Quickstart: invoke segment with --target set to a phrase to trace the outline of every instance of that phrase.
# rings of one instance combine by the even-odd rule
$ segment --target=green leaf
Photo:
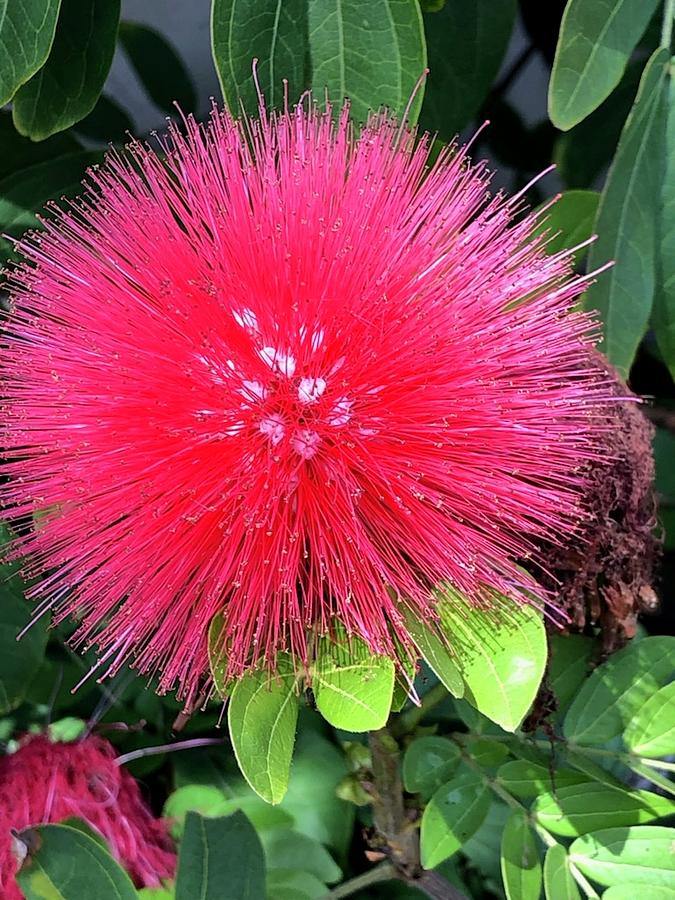
[[[17,642],[17,637],[31,621],[31,607],[24,598],[24,584],[17,572],[16,564],[0,564],[0,606],[2,613],[0,620],[0,715],[5,715],[22,702],[33,678],[43,661],[47,638],[47,621],[44,617],[33,624],[21,640]],[[6,527],[0,523],[0,545],[5,545],[11,537]]]
[[[265,864],[262,846],[253,827],[243,813],[237,812],[230,816],[216,819],[205,819],[192,811],[187,817],[185,831],[180,847],[176,883],[176,900],[261,900],[265,895]]]
[[[391,707],[391,712],[400,712],[407,703],[415,675],[415,667],[402,653],[402,657],[399,661],[399,666],[396,667]]]
[[[576,883],[570,872],[567,853],[564,847],[558,843],[548,849],[545,856],[543,874],[546,900],[581,900]]]
[[[329,892],[325,884],[308,872],[287,868],[277,868],[269,871],[267,879],[267,900],[315,900],[326,897]]]
[[[628,884],[614,885],[602,894],[603,900],[635,900],[644,890],[644,885],[637,883]],[[650,884],[649,891],[648,900],[675,900],[675,887],[661,886]]]
[[[510,39],[516,12],[516,0],[474,0],[468,3],[463,0],[451,0],[440,12],[425,14],[424,21],[429,67],[429,71],[419,125],[447,141],[460,132],[476,115],[494,80],[500,66]]]
[[[433,868],[458,851],[462,846],[478,829],[487,815],[491,799],[487,784],[481,774],[465,770],[434,793],[422,816],[420,838],[421,861],[425,869]]]
[[[442,785],[449,780],[460,763],[460,751],[458,746],[446,738],[431,736],[425,736],[413,740],[406,750],[402,765],[402,779],[406,791],[430,796]]]
[[[109,143],[111,142],[124,143],[129,140],[134,130],[134,124],[124,109],[117,104],[104,94],[101,94],[92,111],[83,119],[76,124],[75,128],[77,132],[93,140]]]
[[[80,829],[67,825],[43,825],[20,832],[19,839],[28,847],[28,853],[16,877],[17,883],[27,900],[136,900],[137,895],[130,878],[99,843]]]
[[[175,112],[174,101],[186,112],[192,111],[196,105],[195,92],[189,75],[178,53],[162,34],[146,25],[134,22],[122,21],[119,28],[119,40],[140,80],[151,99],[159,108],[171,113]]]
[[[195,784],[182,786],[169,795],[164,805],[163,816],[171,822],[171,833],[176,838],[181,837],[188,812],[195,812],[204,817],[211,818],[230,814],[233,810],[232,803],[220,788],[210,785]]]
[[[548,103],[549,115],[554,125],[564,131],[570,129],[600,105],[620,81],[632,52],[642,36],[658,4],[658,0],[569,0],[562,20],[549,88]]]
[[[99,162],[103,155],[99,152],[82,151],[31,166],[0,181],[0,233],[19,237],[28,229],[39,225],[35,215],[49,199],[65,196],[72,196],[82,192],[82,183],[87,167]],[[12,255],[13,245],[8,241],[0,238],[0,265]]]
[[[521,799],[529,799],[534,798],[546,792],[556,792],[568,786],[589,783],[589,779],[582,774],[571,770],[556,767],[551,770],[542,765],[524,760],[512,760],[501,765],[497,772],[497,782],[512,795]]]
[[[531,809],[538,822],[551,833],[569,837],[586,834],[602,827],[616,827],[643,824],[675,812],[675,802],[648,791],[633,791],[613,789],[601,783],[571,785],[559,789],[554,793],[542,794]]]
[[[221,699],[227,698],[231,689],[231,685],[226,678],[227,666],[227,660],[224,648],[220,640],[223,630],[225,620],[222,613],[218,613],[211,620],[208,631],[208,651],[210,671],[216,691]]]
[[[342,639],[334,640],[325,635],[318,642],[316,661],[313,671],[313,688],[317,707],[326,720],[335,727],[354,732],[362,732],[379,729],[385,725],[391,706],[394,683],[394,662],[387,657],[373,655],[366,643],[354,635],[348,641]]]
[[[475,869],[480,872],[495,893],[501,894],[501,885],[502,881],[500,853],[502,835],[507,821],[512,811],[504,802],[492,799],[487,815],[479,828],[462,846],[461,855],[467,859]],[[446,862],[441,868],[445,868],[450,863]]]
[[[115,46],[121,0],[63,0],[53,43],[47,60],[41,69],[15,93],[13,104],[13,119],[18,132],[35,140],[41,140],[67,128],[85,117],[95,106],[110,68]]]
[[[629,723],[624,734],[624,742],[629,749],[643,757],[654,758],[664,757],[675,753],[675,680],[653,694],[637,712]]]
[[[305,0],[213,0],[211,26],[213,56],[224,99],[233,114],[238,114],[241,103],[249,115],[255,114],[258,107],[258,98],[252,75],[253,59],[259,59],[257,74],[259,84],[268,108],[284,104],[283,80],[287,78],[289,100],[293,102],[297,100],[305,86],[305,68],[307,52],[307,5]]]
[[[0,111],[0,145],[2,152],[0,156],[0,180],[7,175],[41,162],[74,152],[79,149],[78,143],[71,134],[62,133],[42,142],[36,143],[18,134],[13,124],[10,111]]]
[[[660,49],[653,54],[644,71],[636,99],[625,125],[602,195],[595,224],[598,239],[591,248],[588,265],[590,271],[610,261],[614,261],[613,267],[590,286],[585,295],[585,306],[599,311],[603,323],[604,339],[602,347],[609,360],[626,377],[650,318],[655,282],[656,227],[665,162],[665,112],[667,51]]]
[[[464,682],[466,699],[482,713],[507,731],[514,732],[524,719],[537,693],[545,668],[547,656],[547,643],[541,613],[531,607],[501,609],[501,619],[496,613],[473,608],[458,592],[447,586],[439,594],[442,623],[447,634],[455,636],[457,657]]]
[[[275,804],[280,802],[287,790],[298,712],[298,702],[296,693],[297,677],[290,661],[280,661],[277,674],[261,670],[245,675],[234,686],[228,708],[228,725],[233,748],[240,770],[252,788],[267,802]]]
[[[421,12],[417,0],[370,0],[366,6],[361,0],[308,0],[309,49],[312,67],[312,88],[316,98],[321,101],[326,91],[333,104],[341,105],[345,97],[350,99],[352,117],[358,122],[365,121],[370,110],[376,110],[383,106],[399,116],[403,114],[415,87],[426,66],[426,50]],[[409,121],[414,124],[421,108],[423,89],[419,89],[409,113]]]
[[[525,814],[515,811],[507,821],[503,833],[501,847],[501,868],[504,887],[508,900],[539,900],[542,883],[542,869],[536,843]]]
[[[466,750],[473,760],[483,769],[497,768],[509,755],[509,749],[504,743],[486,738],[480,738],[477,740],[473,740],[467,745]]]
[[[554,254],[566,249],[570,249],[587,240],[592,236],[594,223],[601,194],[594,191],[571,190],[563,193],[542,219],[536,233],[547,231],[549,235],[545,248],[547,253]],[[578,264],[587,253],[588,248],[584,247],[576,252],[575,260]]]
[[[286,868],[306,871],[324,883],[331,884],[340,881],[343,872],[320,842],[306,835],[287,829],[275,829],[261,833],[261,839],[265,853],[265,858],[269,869]]]
[[[0,107],[11,100],[17,89],[29,79],[43,64],[47,58],[53,41],[61,0],[0,0]]]
[[[405,607],[401,611],[404,616],[407,630],[414,642],[419,653],[441,682],[454,697],[462,698],[464,694],[464,684],[456,662],[456,656],[451,653],[449,640],[440,638],[439,629],[429,626]]]
[[[671,374],[675,379],[675,77],[672,73],[669,80],[665,154],[666,168],[661,190],[659,209],[658,233],[659,241],[657,256],[657,284],[655,292],[653,322],[657,343]],[[671,70],[675,65],[675,61],[671,60]]]
[[[594,642],[591,638],[580,635],[570,635],[554,634],[549,637],[550,654],[548,675],[550,686],[558,705],[557,712],[560,713],[567,710],[588,675],[590,661],[593,655]]]
[[[586,680],[565,717],[563,728],[564,735],[569,740],[582,745],[596,746],[605,744],[622,733],[629,722],[651,695],[672,679],[675,671],[675,637],[657,636],[634,642],[615,654]]]
[[[570,859],[581,872],[600,884],[607,886],[629,883],[672,887],[675,877],[675,829],[659,826],[636,826],[628,828],[608,828],[577,838],[569,849]]]

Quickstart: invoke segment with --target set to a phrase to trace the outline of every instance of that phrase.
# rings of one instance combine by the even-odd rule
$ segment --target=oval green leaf
[[[675,882],[675,829],[659,826],[637,826],[628,828],[608,828],[577,838],[569,849],[570,859],[579,870],[600,884],[607,886],[630,883],[642,885],[672,887]]]
[[[536,233],[547,231],[549,236],[545,247],[546,253],[553,254],[577,246],[591,237],[601,194],[594,191],[572,190],[563,193],[542,219]],[[580,263],[589,249],[585,247],[576,252],[575,261]]]
[[[269,803],[275,804],[281,801],[287,789],[298,714],[297,677],[290,661],[281,660],[277,672],[271,673],[266,670],[251,672],[236,682],[229,702],[228,719],[230,737],[239,768],[253,790]]]
[[[415,616],[411,610],[405,608],[401,610],[404,616],[407,630],[415,643],[418,652],[441,682],[454,697],[462,698],[464,694],[464,683],[458,668],[455,656],[450,651],[450,639],[442,639],[436,628],[431,627]]]
[[[101,92],[111,64],[115,46],[120,8],[120,0],[63,0],[52,47],[45,64],[30,80],[17,91],[13,101],[13,119],[18,132],[35,140],[42,140],[69,127],[92,111]]]
[[[675,637],[665,636],[655,636],[636,641],[614,655],[605,663],[596,669],[584,683],[567,713],[563,725],[563,732],[567,739],[579,744],[592,746],[603,745],[622,733],[635,714],[657,690],[672,680],[675,673]]]
[[[549,88],[548,103],[549,115],[554,125],[564,131],[570,129],[600,105],[620,81],[632,52],[642,36],[658,4],[658,0],[569,0],[562,20]]]
[[[211,30],[213,58],[226,104],[234,115],[239,114],[241,104],[249,115],[254,115],[258,107],[258,97],[253,78],[253,59],[259,59],[257,78],[268,108],[284,105],[284,80],[288,81],[289,101],[296,101],[306,85],[305,68],[307,53],[307,5],[305,0],[212,0]]]
[[[456,853],[462,846],[478,829],[487,815],[491,800],[489,790],[484,778],[478,773],[466,770],[437,790],[424,811],[421,824],[420,841],[421,861],[425,869],[433,868]]]
[[[549,636],[549,644],[550,650],[548,674],[551,689],[557,701],[556,715],[560,716],[567,710],[588,675],[590,662],[594,652],[594,642],[591,638],[581,635],[572,634],[568,635],[556,634]]]
[[[665,164],[665,112],[668,53],[661,48],[653,54],[644,71],[636,99],[623,129],[617,150],[602,194],[595,226],[598,238],[591,248],[588,266],[591,271],[611,261],[615,264],[588,288],[584,301],[587,308],[598,310],[603,323],[603,349],[611,363],[626,377],[649,321],[654,298],[658,216]]]
[[[336,640],[324,635],[318,642],[312,683],[317,707],[326,720],[335,727],[354,732],[377,730],[385,725],[391,708],[394,684],[394,663],[388,657],[373,655],[365,642],[355,636],[347,640]]]
[[[119,40],[140,80],[151,99],[159,108],[171,113],[175,112],[174,103],[178,103],[184,112],[193,111],[196,104],[195,92],[189,75],[179,55],[162,34],[146,25],[134,22],[122,21],[119,28]]]
[[[624,734],[624,742],[629,749],[643,757],[654,758],[664,757],[675,753],[675,680],[648,698],[629,723]]]
[[[352,117],[358,122],[366,121],[369,112],[384,106],[399,116],[403,113],[426,66],[426,49],[422,19],[418,0],[370,0],[366,6],[361,0],[308,0],[309,47],[312,69],[312,89],[319,102],[327,93],[330,100],[339,106],[346,97],[350,100]],[[409,121],[414,124],[421,108],[423,89],[420,87],[409,112]]]
[[[562,788],[579,784],[587,784],[591,781],[583,774],[566,769],[556,768],[550,770],[544,766],[530,761],[522,760],[512,760],[501,765],[497,772],[497,782],[512,795],[521,799],[531,799],[547,792],[555,793]]]
[[[243,813],[236,812],[230,816],[214,819],[206,819],[191,811],[187,816],[184,835],[180,845],[175,896],[176,900],[258,900],[265,897],[265,864],[262,846],[254,828]]]
[[[587,834],[599,828],[638,825],[672,814],[675,810],[675,803],[669,799],[647,791],[633,791],[614,789],[600,783],[571,785],[561,788],[554,793],[541,795],[532,808],[532,813],[540,824],[551,833],[569,837]]]
[[[566,850],[561,844],[555,844],[548,849],[545,856],[543,872],[545,895],[548,900],[581,900],[578,888],[570,872],[568,859]]]
[[[545,668],[547,656],[546,636],[541,613],[531,607],[502,607],[500,619],[494,614],[474,608],[454,589],[446,587],[439,593],[441,618],[446,633],[455,637],[456,656],[465,686],[465,698],[483,714],[507,731],[514,732],[524,719],[537,693]]]
[[[515,0],[472,0],[472,2],[449,2],[438,12],[424,14],[424,24],[428,56],[429,71],[419,125],[447,142],[471,122],[490,89],[503,59],[512,31],[517,7]]]
[[[23,84],[43,65],[49,54],[54,38],[61,0],[0,0],[0,74],[0,106],[4,106],[14,95],[17,89]]]
[[[534,900],[540,896],[542,881],[542,869],[536,842],[524,813],[516,811],[508,818],[503,832],[501,846],[501,868],[503,884],[508,900]]]
[[[644,895],[644,885],[632,883],[634,884],[627,884],[615,885],[604,892],[602,896],[603,900],[634,900],[642,894]],[[650,884],[649,889],[648,900],[675,900],[675,887],[661,886]]]
[[[659,206],[659,221],[658,225],[659,241],[657,257],[657,286],[655,294],[653,322],[657,343],[671,374],[675,379],[675,78],[671,77],[669,81],[665,155],[666,169],[661,190],[661,202]],[[675,59],[671,59],[671,70],[675,65]]]
[[[457,745],[448,739],[434,736],[423,736],[412,741],[406,750],[402,765],[402,779],[406,791],[430,796],[442,785],[448,781],[458,766],[460,759],[460,751]]]
[[[28,852],[16,877],[18,884],[27,900],[136,900],[136,891],[128,875],[113,859],[103,846],[79,828],[62,825],[44,825],[21,832],[17,839],[25,844]]]

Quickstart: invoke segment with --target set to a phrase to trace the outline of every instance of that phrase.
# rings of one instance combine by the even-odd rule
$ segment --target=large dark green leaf
[[[176,883],[176,900],[260,900],[265,897],[265,865],[262,846],[254,828],[243,813],[237,812],[230,816],[214,819],[205,819],[196,813],[190,812],[187,816],[184,835],[181,842]]]
[[[413,793],[421,793],[428,797],[452,776],[460,761],[460,752],[458,746],[447,738],[429,735],[414,739],[407,748],[403,759],[402,778],[406,791]]]
[[[13,124],[10,111],[0,111],[0,178],[28,167],[79,150],[79,144],[70,133],[62,133],[42,142],[34,142],[24,137],[17,132]]]
[[[15,95],[13,105],[13,118],[18,132],[35,140],[41,140],[67,128],[87,115],[93,109],[100,94],[111,64],[115,46],[121,0],[63,0],[53,44],[46,63]]]
[[[586,293],[586,306],[600,311],[604,329],[603,351],[623,375],[627,376],[637,348],[649,322],[654,294],[659,197],[664,174],[666,74],[668,53],[659,49],[651,58],[642,77],[636,101],[627,120],[603,192],[595,225],[598,238],[590,251],[589,270],[614,260],[613,268],[599,277]]]
[[[322,100],[327,89],[329,99],[339,105],[346,97],[350,99],[352,116],[358,122],[365,121],[370,110],[385,106],[398,115],[402,114],[426,65],[426,51],[421,13],[418,0],[370,0],[366,5],[360,0],[308,0],[309,46],[312,69],[312,88],[317,99]],[[416,121],[422,101],[422,90],[419,90],[408,116],[411,122]]]
[[[536,900],[540,894],[542,883],[542,869],[536,842],[525,814],[517,811],[512,813],[506,823],[503,833],[501,847],[501,870],[505,890],[508,900]]]
[[[136,891],[129,877],[112,858],[100,842],[78,827],[63,824],[59,825],[44,825],[21,832],[18,839],[28,847],[28,853],[17,876],[17,881],[27,900],[115,900],[136,900]]]
[[[675,379],[675,77],[671,76],[669,80],[666,137],[666,168],[662,186],[658,228],[659,244],[657,255],[657,284],[655,293],[653,322],[657,343],[671,374]],[[671,67],[675,66],[675,60],[671,60]]]
[[[448,0],[440,12],[425,14],[424,22],[428,56],[429,72],[420,118],[421,127],[437,133],[445,141],[458,133],[472,120],[486,96],[499,68],[509,41],[516,11],[516,0]]]
[[[180,57],[162,34],[147,26],[133,22],[124,21],[120,24],[119,33],[120,41],[148,94],[156,105],[170,113],[175,111],[173,104],[177,102],[186,113],[192,111],[196,104],[195,92],[189,75]]]
[[[92,111],[75,125],[75,129],[78,133],[96,141],[102,142],[107,144],[111,142],[124,143],[128,141],[134,130],[134,124],[125,110],[105,95],[101,94]]]
[[[548,676],[551,688],[557,702],[557,713],[560,714],[565,711],[573,700],[588,674],[590,661],[593,655],[594,643],[591,638],[580,635],[567,635],[559,634],[549,636],[549,643],[550,651]]]
[[[258,106],[258,98],[253,79],[252,67],[254,59],[258,59],[258,81],[268,107],[279,106],[283,103],[284,80],[288,81],[289,101],[294,102],[298,98],[306,84],[305,71],[307,51],[307,5],[305,0],[212,0],[212,47],[214,60],[225,101],[235,115],[239,113],[241,103],[248,114],[254,114]]]
[[[0,107],[11,100],[17,89],[23,84],[42,66],[48,55],[53,42],[61,0],[0,0]]]
[[[228,723],[233,749],[242,773],[254,791],[269,803],[279,803],[287,789],[298,715],[297,678],[290,662],[279,666],[279,672],[275,674],[263,669],[249,673],[238,680],[232,692],[228,708]]]
[[[675,829],[659,826],[637,826],[626,828],[608,828],[577,838],[568,850],[573,864],[586,875],[602,885],[610,886],[618,884],[630,883],[643,885],[643,898],[648,899],[650,886],[672,887],[675,881]]]
[[[569,0],[562,21],[549,89],[549,115],[554,124],[562,130],[570,129],[598,107],[620,81],[632,52],[642,36],[658,4],[658,0]]]
[[[4,715],[22,702],[32,679],[42,663],[47,639],[47,624],[44,618],[34,623],[19,643],[16,636],[29,624],[31,617],[31,607],[24,597],[24,585],[13,564],[0,564],[0,715]],[[0,525],[0,545],[4,545],[10,537],[5,525]]]
[[[0,180],[0,233],[20,237],[27,229],[39,226],[35,216],[49,199],[76,195],[82,191],[82,180],[88,167],[102,160],[102,154],[98,152],[82,151],[37,164]],[[12,254],[12,244],[8,241],[0,238],[0,264]]]
[[[424,868],[433,868],[458,851],[462,846],[478,829],[487,815],[491,800],[486,781],[480,773],[464,770],[459,775],[437,790],[424,811],[421,824],[420,841],[421,858]]]

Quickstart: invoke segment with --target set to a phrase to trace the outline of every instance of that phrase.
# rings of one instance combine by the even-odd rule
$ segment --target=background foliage
[[[404,819],[419,836],[422,867],[435,872],[448,896],[573,900],[579,896],[675,898],[674,828],[667,823],[675,810],[675,640],[668,612],[650,620],[632,644],[598,667],[594,635],[555,636],[548,643],[539,617],[525,616],[498,631],[475,617],[457,663],[422,625],[412,623],[427,660],[415,682],[423,705],[410,704],[389,660],[370,657],[364,647],[322,646],[309,697],[290,668],[273,681],[263,674],[248,675],[231,690],[213,670],[227,708],[229,738],[220,730],[221,703],[181,723],[180,741],[215,737],[215,743],[171,753],[181,707],[126,671],[101,686],[89,678],[72,694],[93,663],[66,648],[67,628],[34,624],[17,646],[14,639],[30,620],[21,578],[5,565],[0,624],[0,737],[9,751],[17,734],[49,727],[54,739],[77,739],[84,729],[116,724],[109,735],[157,809],[169,817],[181,851],[176,883],[141,897],[300,900],[325,896],[420,897],[418,887],[393,880],[390,863],[368,843],[383,814],[372,781],[405,798]],[[669,610],[675,540],[674,422],[675,330],[675,68],[672,58],[673,0],[520,0],[213,0],[211,44],[224,101],[233,109],[256,110],[251,61],[257,57],[260,88],[271,106],[295,101],[307,88],[339,105],[347,95],[356,124],[383,105],[449,141],[490,120],[474,144],[474,155],[487,155],[535,205],[561,192],[549,218],[552,251],[599,238],[576,256],[579,267],[614,266],[587,289],[585,303],[602,317],[604,353],[638,392],[655,398],[657,485],[666,545],[663,608]],[[124,54],[154,105],[170,115],[194,109],[199,99],[189,71],[161,34],[138,22],[120,20],[120,0],[0,0],[0,250],[0,262],[12,259],[14,239],[33,226],[46,201],[77,194],[85,168],[101,161],[106,145],[126,142],[132,119],[106,92],[106,79],[116,48]],[[40,826],[41,845],[18,878],[27,898],[133,898],[140,893],[92,835],[68,824]],[[512,90],[536,57],[550,69],[548,119],[531,124],[512,103]],[[527,716],[546,670],[545,688],[558,707],[544,723]],[[557,173],[531,184],[554,161]],[[519,54],[512,53],[514,27],[521,34]],[[415,87],[426,65],[431,70],[425,85]]]

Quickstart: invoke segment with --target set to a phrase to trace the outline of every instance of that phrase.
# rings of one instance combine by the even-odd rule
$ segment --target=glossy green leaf
[[[503,833],[501,847],[501,868],[504,887],[508,900],[538,900],[542,884],[542,870],[537,845],[525,814],[515,811],[507,820]]]
[[[590,662],[593,656],[594,642],[591,638],[581,635],[570,635],[555,634],[549,636],[549,643],[550,651],[548,677],[551,689],[557,701],[557,714],[565,712],[573,700],[588,674]]]
[[[309,49],[312,68],[312,87],[316,97],[321,100],[327,91],[329,99],[339,106],[346,97],[350,99],[352,116],[358,122],[364,122],[370,110],[385,106],[399,116],[403,114],[416,85],[426,66],[426,50],[421,12],[417,0],[370,0],[365,6],[361,0],[308,0]],[[420,88],[410,109],[409,120],[415,123],[422,101],[423,88]]]
[[[96,141],[102,142],[107,144],[111,142],[120,143],[125,143],[129,141],[134,130],[134,123],[124,109],[117,104],[104,94],[101,94],[92,111],[83,119],[76,123],[75,128],[77,133]]]
[[[672,680],[675,673],[675,637],[657,636],[634,642],[615,654],[586,680],[566,715],[563,726],[564,735],[569,740],[582,745],[596,746],[604,744],[621,734],[635,714],[653,693]]]
[[[600,765],[580,749],[579,751],[573,749],[568,745],[565,751],[565,759],[573,768],[587,776],[590,780],[598,782],[610,788],[624,790],[626,786],[621,782],[603,766]],[[610,756],[608,760],[611,764],[612,760]]]
[[[486,782],[479,773],[465,770],[436,791],[424,811],[421,824],[420,841],[421,860],[424,868],[428,869],[433,868],[458,851],[469,837],[474,834],[483,822],[490,806],[491,797]]]
[[[266,670],[259,670],[243,676],[235,685],[228,705],[228,725],[233,748],[240,770],[252,788],[267,802],[275,804],[280,802],[287,790],[298,713],[297,678],[291,663],[282,661],[278,673],[270,673]]]
[[[452,654],[450,641],[441,638],[436,627],[431,627],[417,617],[409,609],[403,609],[407,630],[414,641],[418,651],[429,667],[453,696],[457,698],[463,697],[464,691],[464,684],[456,662],[456,656]]]
[[[318,900],[327,896],[329,891],[325,884],[308,872],[289,868],[276,868],[268,871],[267,882],[267,900]]]
[[[0,0],[0,107],[11,100],[17,89],[29,79],[43,64],[48,57],[54,36],[61,0]]]
[[[581,900],[577,885],[569,869],[569,864],[566,850],[561,844],[555,844],[548,849],[545,857],[543,871],[544,885],[546,900]]]
[[[82,180],[88,167],[102,160],[102,154],[98,152],[82,151],[33,165],[0,181],[0,233],[20,237],[27,229],[39,226],[35,214],[40,211],[49,199],[75,195],[82,192]],[[12,243],[0,237],[0,264],[12,255]]]
[[[17,564],[0,564],[0,715],[4,715],[19,705],[25,696],[31,681],[43,661],[47,638],[47,622],[44,617],[32,625],[21,640],[17,642],[17,637],[30,622],[32,606],[24,599],[24,583],[17,571]],[[10,537],[6,527],[0,523],[0,546],[6,544]]]
[[[615,264],[591,285],[584,296],[587,308],[598,310],[603,323],[603,349],[609,360],[626,377],[650,318],[654,296],[659,200],[665,165],[665,116],[667,51],[658,49],[649,60],[642,77],[636,100],[626,122],[602,195],[595,224],[598,239],[591,248],[588,266],[591,271],[611,261]]]
[[[447,142],[471,122],[487,94],[500,66],[510,39],[516,12],[516,0],[473,0],[469,4],[463,0],[449,0],[439,13],[429,13],[423,16],[428,56],[429,72],[420,118],[420,125]]]
[[[119,39],[132,65],[149,96],[158,107],[172,114],[176,111],[173,103],[178,103],[185,113],[193,111],[196,104],[195,92],[189,75],[179,55],[162,34],[146,25],[135,22],[122,21],[119,28]]]
[[[628,883],[672,887],[675,882],[675,829],[659,826],[635,826],[627,828],[608,828],[577,838],[569,849],[570,859],[581,872],[600,884],[608,886]]]
[[[675,680],[648,698],[629,723],[624,734],[624,742],[629,749],[643,757],[656,758],[668,756],[675,753]]]
[[[554,793],[542,794],[531,809],[538,822],[551,833],[569,837],[586,834],[599,828],[636,825],[647,823],[675,812],[675,802],[669,799],[647,791],[634,791],[613,789],[601,783],[571,785],[559,789]]]
[[[221,699],[225,699],[229,694],[231,686],[226,679],[227,663],[225,652],[220,640],[224,625],[224,614],[218,613],[211,620],[208,631],[208,651],[210,671],[216,691]]]
[[[110,68],[115,46],[121,0],[63,0],[54,39],[47,61],[31,79],[17,91],[13,101],[13,119],[18,132],[35,140],[41,140],[67,128],[85,117],[95,106]]]
[[[176,883],[175,900],[261,900],[265,895],[265,864],[262,846],[253,827],[243,813],[237,812],[230,816],[216,819],[205,819],[192,811],[187,817],[185,831],[180,847]]]
[[[574,785],[589,783],[589,779],[584,775],[569,769],[562,769],[557,765],[551,769],[526,760],[512,760],[501,765],[497,772],[497,780],[502,787],[514,796],[523,799],[531,799],[547,792],[555,793],[562,788]]]
[[[79,144],[71,134],[67,133],[58,134],[43,142],[34,142],[18,134],[13,124],[10,111],[0,111],[0,179],[4,179],[6,175],[15,173],[30,166],[74,152],[79,149]]]
[[[284,79],[288,80],[289,101],[295,102],[305,86],[305,68],[307,52],[307,4],[302,0],[213,0],[211,25],[213,57],[226,104],[235,115],[239,113],[241,103],[248,114],[255,114],[258,107],[258,98],[253,79],[252,61],[258,58],[257,78],[268,108],[282,105],[284,97]]]
[[[665,176],[662,183],[659,210],[658,232],[659,242],[657,256],[657,282],[654,301],[653,324],[657,343],[671,374],[675,379],[675,77],[670,75],[668,93],[665,158],[666,162]],[[671,70],[675,65],[675,61],[671,59]]]
[[[178,839],[182,833],[188,812],[195,812],[204,817],[213,818],[232,813],[231,802],[220,788],[214,785],[196,784],[182,786],[169,795],[164,805],[163,816],[171,822],[171,834]]]
[[[603,900],[636,900],[637,897],[644,896],[645,886],[639,883],[631,884],[618,884],[607,889],[602,896]],[[675,885],[671,887],[665,885],[657,886],[653,884],[649,884],[648,891],[648,900],[675,900]]]
[[[658,4],[658,0],[569,0],[561,24],[549,89],[548,107],[551,121],[563,131],[570,129],[597,108],[619,83],[633,50],[642,36]]]
[[[27,846],[28,852],[16,877],[18,884],[27,900],[136,900],[136,891],[129,877],[102,845],[79,828],[61,824],[40,826],[20,832],[18,840]]]
[[[547,231],[549,236],[545,248],[550,255],[566,249],[570,249],[589,239],[593,233],[593,226],[597,212],[600,196],[599,192],[574,190],[563,193],[542,219],[536,232]],[[587,253],[588,248],[584,247],[575,253],[575,262],[580,262]]]
[[[419,793],[430,797],[440,786],[448,781],[458,766],[460,759],[460,751],[457,745],[448,739],[434,736],[424,736],[415,739],[407,746],[402,765],[402,778],[405,789],[411,793]]]
[[[313,838],[292,830],[278,828],[264,832],[260,835],[268,868],[287,868],[306,871],[324,883],[331,884],[342,879],[342,871],[330,854],[320,842]]]
[[[442,622],[447,634],[455,636],[458,663],[465,685],[465,696],[478,710],[507,731],[515,731],[524,719],[537,693],[546,666],[547,644],[541,613],[530,607],[503,609],[501,622],[492,614],[473,608],[454,589],[447,587],[440,593]]]
[[[326,720],[335,727],[354,732],[361,732],[380,729],[386,723],[391,707],[394,683],[394,663],[388,657],[373,655],[365,642],[353,635],[350,640],[334,640],[325,635],[318,642],[317,651],[312,683],[317,707]]]

